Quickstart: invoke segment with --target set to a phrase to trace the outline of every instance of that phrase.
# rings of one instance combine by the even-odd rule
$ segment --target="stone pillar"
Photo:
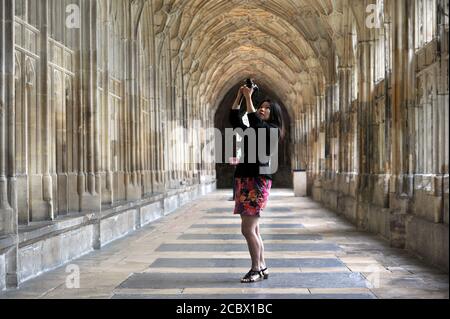
[[[40,185],[39,180],[31,181],[32,187],[36,197],[40,197],[39,194],[42,186],[42,200],[38,198],[32,202],[31,209],[31,218],[33,221],[54,220],[53,191],[53,182],[50,173],[50,164],[52,156],[51,147],[51,130],[48,128],[51,127],[51,102],[48,95],[49,91],[48,85],[50,77],[49,71],[48,24],[48,1],[44,0],[40,6],[41,14],[40,46],[41,44],[40,59],[41,76],[39,80],[41,84],[40,95],[40,103],[42,110],[42,126],[40,132],[42,132],[41,150],[42,170],[42,184]]]
[[[156,65],[157,61],[156,56],[156,38],[154,28],[154,15],[150,15],[149,19],[151,28],[148,32],[150,37],[149,43],[151,43],[149,52],[151,67],[151,84],[149,88],[150,92],[150,140],[151,147],[150,148],[151,177],[152,191],[153,193],[158,192],[159,187],[158,174],[157,170],[158,162],[158,147],[157,149],[158,141],[157,123],[158,107],[158,102],[157,98],[158,94],[157,79],[157,69]],[[153,12],[153,3],[151,0],[148,4],[150,12]]]
[[[300,169],[300,160],[299,156],[300,148],[301,121],[301,106],[297,106],[296,108],[295,106],[295,117],[292,122],[291,125],[291,131],[293,135],[293,144],[292,148],[293,152],[292,157],[292,162],[291,167],[296,170]]]
[[[439,126],[440,132],[439,144],[441,145],[438,171],[442,177],[441,185],[442,183],[441,195],[443,199],[443,222],[448,228],[449,222],[449,84],[448,80],[449,60],[449,31],[448,27],[449,19],[449,4],[448,0],[438,0],[438,14],[437,19],[439,28],[438,33],[441,42],[440,49],[440,66],[438,91],[439,119]]]
[[[391,185],[391,191],[399,195],[403,194],[407,195],[410,191],[408,185],[408,164],[407,121],[408,108],[412,105],[413,101],[412,94],[414,91],[413,83],[415,75],[413,59],[414,55],[414,6],[410,4],[408,0],[390,0],[389,4],[391,8],[392,15],[393,45],[393,65],[392,72],[393,78],[392,85],[393,89],[392,110],[392,154],[391,154],[393,181]]]
[[[14,217],[15,213],[11,205],[8,194],[9,182],[8,178],[9,174],[8,166],[9,156],[12,152],[10,148],[14,145],[9,144],[9,113],[14,107],[14,97],[11,92],[14,92],[14,46],[9,44],[14,42],[14,0],[1,0],[0,7],[0,235],[5,234],[9,234],[14,232]]]
[[[391,159],[390,199],[389,201],[391,210],[390,222],[391,246],[402,248],[405,246],[405,233],[407,214],[410,210],[412,190],[412,178],[408,175],[409,169],[409,136],[407,126],[408,112],[414,102],[413,94],[415,73],[414,66],[414,5],[410,5],[409,1],[405,0],[390,0],[388,3],[392,17],[392,37],[393,49],[392,84],[393,92],[391,108],[392,112]]]
[[[370,127],[369,118],[372,110],[371,105],[371,97],[373,90],[373,70],[372,66],[373,60],[373,41],[370,39],[360,40],[358,44],[359,58],[361,67],[359,70],[359,92],[358,121],[358,133],[359,137],[358,141],[359,157],[359,177],[360,181],[359,186],[362,192],[368,185],[368,176],[370,173],[369,164],[370,166],[370,150],[371,146],[370,135]]]
[[[163,132],[162,113],[164,105],[163,101],[162,80],[162,59],[160,55],[160,50],[161,34],[155,34],[155,79],[154,77],[155,85],[155,94],[156,100],[155,110],[156,114],[155,121],[156,147],[156,166],[157,186],[158,192],[164,191],[164,184],[163,161],[164,146],[163,141]]]
[[[337,124],[335,115],[337,110],[336,104],[338,104],[338,90],[337,81],[334,74],[331,76],[333,77],[327,85],[326,89],[325,102],[325,124],[324,122],[326,138],[325,139],[325,160],[324,167],[327,178],[334,178],[336,170],[334,157],[335,147],[336,132],[335,128]]]
[[[348,138],[348,131],[349,124],[347,119],[348,115],[348,111],[350,104],[350,67],[344,65],[340,65],[338,69],[339,87],[339,150],[338,169],[341,173],[345,172],[345,173],[349,172],[348,161],[349,151]]]
[[[98,18],[102,21],[100,30],[103,32],[103,40],[102,47],[96,49],[100,50],[102,55],[104,68],[103,73],[103,91],[104,115],[105,119],[103,122],[105,126],[103,129],[105,135],[104,142],[106,144],[104,157],[105,167],[105,183],[106,185],[104,194],[102,194],[103,202],[111,205],[114,201],[113,173],[111,167],[111,139],[109,135],[111,122],[111,115],[109,103],[110,82],[109,63],[109,36],[110,24],[111,24],[109,12],[110,8],[110,1],[104,1],[102,16]]]
[[[316,107],[315,111],[316,117],[316,152],[317,150],[316,157],[316,172],[317,176],[322,177],[325,170],[325,133],[326,135],[325,126],[325,109],[326,105],[325,96],[321,94],[316,96]]]
[[[82,25],[80,54],[81,64],[81,90],[82,102],[81,106],[83,117],[82,124],[86,131],[85,146],[82,150],[85,154],[84,170],[86,178],[86,184],[79,185],[82,191],[81,202],[81,211],[99,211],[101,208],[101,193],[99,167],[99,156],[100,152],[99,145],[98,118],[99,116],[97,98],[97,71],[96,48],[96,34],[97,30],[96,25],[96,1],[81,0],[81,17]]]
[[[151,96],[150,105],[151,109],[150,116],[150,142],[152,146],[151,149],[151,160],[152,192],[154,193],[158,191],[159,178],[158,177],[158,151],[157,147],[158,143],[157,120],[158,113],[157,106],[157,95],[158,95],[156,79],[156,67],[153,65],[151,75],[152,73],[151,82]],[[151,53],[151,59],[152,63],[155,64],[154,48]],[[154,36],[152,39],[154,42]]]
[[[126,186],[127,200],[136,200],[142,198],[142,193],[138,179],[138,163],[138,154],[137,133],[139,128],[136,113],[138,108],[139,98],[137,62],[137,55],[136,34],[135,30],[137,22],[133,14],[132,5],[131,3],[127,5],[127,12],[129,25],[127,26],[126,57],[126,75],[125,82],[126,91],[127,119],[126,124],[127,128],[126,145],[126,150],[128,162],[127,166],[128,170],[126,174],[128,177],[128,182]]]
[[[18,247],[18,224],[15,175],[15,133],[14,74],[15,65],[14,54],[14,15],[15,11],[14,0],[1,0],[0,3],[0,237],[7,235],[13,237],[13,244],[5,250],[6,274],[6,287],[16,287],[18,283],[17,273]]]
[[[153,104],[154,112],[153,127],[155,148],[154,161],[154,186],[153,188],[155,192],[162,192],[163,190],[162,161],[162,135],[161,110],[162,106],[161,89],[161,81],[160,77],[161,71],[161,59],[158,53],[159,41],[155,41],[158,39],[158,35],[155,35],[154,39],[154,60],[155,66],[153,69],[154,105]]]
[[[160,116],[160,137],[161,177],[161,181],[164,186],[164,190],[170,187],[170,169],[168,160],[169,152],[168,154],[167,135],[170,117],[168,104],[168,100],[166,84],[168,74],[167,67],[166,56],[167,52],[165,49],[166,47],[163,43],[162,48],[163,52],[160,58],[163,68],[157,81],[161,81],[161,98],[159,107],[161,111]],[[161,41],[165,41],[163,34]]]
[[[359,94],[357,114],[357,126],[359,158],[359,166],[357,187],[358,193],[356,197],[358,204],[356,211],[355,221],[359,227],[365,227],[367,218],[367,212],[366,204],[371,201],[370,187],[369,180],[371,175],[370,168],[372,143],[371,136],[372,127],[371,122],[374,85],[374,43],[371,30],[365,30],[364,34],[358,44],[359,60],[360,69],[359,70]]]

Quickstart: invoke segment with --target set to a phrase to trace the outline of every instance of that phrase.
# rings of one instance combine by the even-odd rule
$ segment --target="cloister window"
[[[436,4],[436,0],[415,0],[415,11],[416,15],[415,32],[415,48],[419,49],[431,41],[436,33],[436,13],[437,9]]]
[[[52,39],[70,48],[74,48],[77,46],[79,39],[78,28],[71,26],[67,24],[71,17],[71,15],[80,15],[75,19],[81,19],[81,14],[79,11],[72,11],[76,8],[80,9],[80,5],[81,5],[79,0],[49,0],[48,4],[49,8],[49,15],[48,19],[49,29],[49,34]]]
[[[39,9],[40,1],[32,0],[15,0],[15,16],[21,19],[27,23],[39,29],[40,20],[40,16],[39,15],[40,11]]]

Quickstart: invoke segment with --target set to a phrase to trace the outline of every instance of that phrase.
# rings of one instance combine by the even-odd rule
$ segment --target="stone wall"
[[[215,167],[205,154],[210,154],[214,147],[210,144],[211,134],[206,129],[213,126],[213,114],[208,101],[201,100],[194,82],[190,82],[178,56],[172,54],[175,47],[170,32],[161,28],[161,16],[156,13],[160,9],[153,1],[77,0],[0,0],[0,254],[0,287],[16,285],[42,272],[53,268],[125,235],[214,188],[215,182]],[[75,20],[68,19],[68,13],[76,15]],[[142,207],[139,202],[154,201]]]
[[[325,114],[318,123],[311,121],[310,131],[304,136],[308,142],[302,147],[308,158],[308,192],[314,199],[347,218],[362,229],[381,235],[394,247],[404,248],[425,261],[449,272],[448,183],[449,140],[448,67],[448,1],[416,1],[416,6],[407,6],[405,2],[386,1],[383,12],[384,24],[381,31],[365,28],[356,30],[358,37],[354,38],[353,55],[340,57],[339,61],[349,61],[337,70],[339,105],[337,109],[327,102]],[[325,101],[331,101],[336,88],[332,85],[324,91]],[[308,110],[305,116],[315,118],[315,110]],[[437,10],[437,18],[429,7],[424,9],[420,6],[431,6]],[[420,28],[425,23],[427,28]]]
[[[17,273],[17,279],[20,284],[45,272],[54,269],[70,262],[75,259],[98,249],[139,229],[148,225],[189,202],[209,193],[216,189],[215,183],[188,187],[171,191],[170,193],[152,196],[137,201],[131,202],[95,213],[68,217],[56,221],[46,226],[30,228],[23,228],[19,233]],[[4,239],[0,239],[0,290],[6,289],[6,263],[9,257],[1,251],[11,251],[11,243]]]

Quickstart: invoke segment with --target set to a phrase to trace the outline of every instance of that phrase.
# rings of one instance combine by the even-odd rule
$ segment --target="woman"
[[[249,162],[248,149],[248,139],[244,135],[244,161],[238,164],[235,173],[235,207],[234,214],[241,214],[241,230],[247,242],[252,262],[252,266],[250,270],[240,281],[244,283],[249,283],[259,281],[263,279],[268,279],[269,273],[264,258],[264,246],[260,233],[259,222],[260,214],[267,205],[269,194],[272,184],[272,175],[268,174],[261,174],[260,168],[267,167],[269,162],[263,163],[256,157],[256,163]],[[243,130],[254,129],[257,138],[255,143],[258,144],[258,133],[262,127],[266,129],[266,151],[270,150],[270,154],[273,155],[273,148],[270,144],[270,132],[275,130],[278,134],[277,144],[284,136],[284,127],[281,107],[276,103],[266,99],[256,111],[252,99],[253,90],[245,86],[240,88],[237,96],[230,113],[230,121],[234,129],[239,128]],[[240,103],[243,94],[245,98],[247,106],[248,119],[250,124],[250,128],[245,126],[240,115]],[[256,144],[256,154],[258,153]]]

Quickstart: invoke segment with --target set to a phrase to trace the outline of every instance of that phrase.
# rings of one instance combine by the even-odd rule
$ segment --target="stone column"
[[[159,112],[158,124],[159,126],[158,130],[159,132],[159,144],[158,149],[160,150],[159,154],[159,158],[160,168],[159,166],[160,174],[160,181],[163,186],[164,191],[165,190],[168,182],[167,164],[166,160],[167,156],[167,146],[165,142],[167,135],[166,133],[167,129],[167,119],[168,121],[167,112],[167,100],[165,92],[165,78],[165,69],[160,69],[159,76],[157,80],[160,84],[160,97],[158,106]],[[165,63],[163,55],[158,58],[161,64]],[[164,41],[163,39],[160,41]]]
[[[148,151],[149,145],[146,143],[148,134],[147,120],[147,116],[143,116],[149,112],[148,105],[145,105],[143,97],[148,97],[149,84],[146,78],[149,66],[148,64],[148,58],[143,58],[141,55],[141,47],[139,41],[139,29],[147,37],[149,37],[149,30],[146,30],[144,20],[142,14],[144,10],[145,2],[141,2],[138,6],[136,13],[136,27],[134,33],[133,31],[135,42],[135,55],[136,59],[135,66],[136,77],[139,81],[136,81],[136,89],[138,93],[135,119],[136,123],[135,131],[136,137],[136,141],[135,146],[137,150],[136,157],[136,166],[137,186],[140,191],[139,198],[143,198],[147,192],[148,194],[148,174],[149,170],[148,165]],[[139,85],[140,80],[146,85]],[[144,86],[143,90],[140,89]]]
[[[402,249],[405,245],[405,234],[407,214],[410,209],[412,190],[412,177],[408,176],[409,166],[409,139],[407,126],[408,110],[414,102],[413,94],[415,73],[414,66],[414,5],[412,5],[406,0],[389,0],[387,4],[390,10],[392,17],[392,29],[393,57],[392,74],[391,133],[391,165],[390,194],[389,201],[391,210],[390,221],[391,245]]]
[[[15,11],[14,0],[0,0],[0,236],[5,235],[13,237],[13,244],[5,251],[6,273],[6,287],[16,287],[18,283],[17,272],[18,248],[18,220],[16,200],[15,165],[15,133],[14,74],[15,67],[14,52],[14,15]]]
[[[349,155],[348,148],[348,144],[346,138],[348,134],[348,127],[347,112],[350,103],[349,99],[350,93],[349,83],[350,77],[350,68],[345,65],[340,65],[338,69],[339,87],[339,151],[338,168],[339,172],[344,173],[348,172],[347,158]]]
[[[104,141],[106,144],[106,153],[104,157],[105,162],[106,194],[102,194],[103,202],[110,204],[114,203],[113,173],[111,167],[111,139],[109,135],[110,130],[111,116],[109,102],[110,81],[109,80],[110,76],[109,69],[109,38],[110,20],[109,15],[110,5],[110,1],[104,1],[103,14],[99,19],[103,22],[101,23],[103,35],[102,40],[103,38],[102,48],[96,48],[101,51],[101,55],[103,56],[104,71],[103,69],[103,93],[104,113],[105,121],[103,121],[105,126],[103,129],[105,136]]]
[[[83,191],[81,199],[81,211],[99,211],[101,208],[101,193],[99,169],[99,157],[100,153],[99,144],[98,124],[99,116],[97,98],[97,71],[96,48],[96,34],[97,30],[96,25],[96,1],[83,0],[81,3],[81,18],[82,24],[80,56],[81,60],[81,86],[82,106],[84,118],[82,124],[86,129],[85,147],[84,151],[86,161],[84,166],[84,170],[87,178],[86,183],[86,189],[83,185],[79,185]]]
[[[48,0],[43,0],[41,8],[41,15],[42,19],[41,24],[41,37],[40,46],[41,44],[40,58],[41,76],[39,80],[41,84],[40,97],[40,101],[42,109],[42,126],[41,130],[42,134],[41,152],[42,156],[42,190],[44,205],[39,205],[35,203],[32,208],[32,221],[54,219],[53,194],[53,185],[52,178],[50,174],[50,164],[52,156],[51,149],[51,132],[49,128],[51,127],[51,102],[48,95],[49,91],[48,87],[50,76],[48,72],[49,67],[48,38],[49,38],[48,31]]]
[[[369,40],[367,34],[366,39],[362,40],[358,44],[359,58],[361,67],[359,70],[359,102],[357,114],[358,114],[358,133],[359,137],[358,141],[359,159],[360,188],[361,190],[368,186],[368,181],[370,154],[369,149],[371,145],[369,130],[369,123],[368,119],[370,115],[371,109],[370,105],[371,101],[371,96],[373,89],[373,74],[371,65],[372,61],[372,53],[373,41]]]
[[[157,109],[158,101],[157,97],[158,93],[156,80],[157,76],[155,64],[156,63],[154,53],[155,55],[154,48],[151,54],[152,58],[151,60],[153,65],[152,70],[152,75],[151,79],[152,83],[151,88],[151,115],[150,119],[151,143],[152,147],[151,148],[152,151],[151,156],[151,163],[152,185],[152,192],[154,193],[158,191],[159,180],[158,171],[158,138],[157,123],[158,111]],[[152,41],[154,41],[154,37],[152,37]],[[155,47],[153,44],[153,48]]]
[[[324,124],[326,137],[325,138],[325,159],[324,168],[327,178],[333,178],[335,170],[334,165],[334,160],[333,156],[335,133],[334,126],[335,128],[335,116],[334,118],[337,93],[337,87],[334,82],[336,81],[333,77],[327,85],[326,89],[326,93],[324,101],[325,103],[325,113],[324,118],[325,122]]]
[[[300,106],[296,106],[294,109],[295,113],[294,114],[295,117],[291,123],[291,130],[293,137],[293,143],[292,148],[293,152],[291,162],[291,167],[294,169],[299,169],[299,158],[300,136],[301,122],[300,118],[301,108]]]
[[[158,192],[162,192],[162,161],[161,157],[162,149],[161,137],[162,133],[161,128],[161,92],[160,73],[161,75],[160,65],[161,61],[159,56],[154,52],[154,61],[155,65],[153,69],[153,76],[154,98],[154,114],[153,125],[155,149],[154,162],[154,181],[155,179],[154,187],[154,191]],[[155,42],[154,49],[156,51],[159,44],[156,40]],[[155,41],[157,37],[155,36]]]
[[[126,143],[127,145],[126,150],[128,162],[127,166],[128,170],[126,174],[128,175],[127,192],[126,190],[127,200],[136,200],[141,198],[142,192],[139,185],[137,171],[138,149],[137,139],[138,125],[136,112],[138,108],[139,98],[138,86],[137,57],[136,35],[135,31],[137,20],[134,16],[131,2],[127,7],[127,12],[129,24],[127,27],[126,56],[126,81],[127,117],[126,125],[127,129]]]
[[[326,103],[324,94],[316,95],[316,111],[315,109],[317,123],[316,124],[316,151],[317,149],[316,158],[316,172],[317,176],[322,177],[323,173],[325,170],[325,133],[326,135],[325,126],[325,111]]]
[[[412,94],[414,90],[413,86],[407,87],[413,83],[415,75],[413,62],[414,52],[414,6],[410,4],[408,0],[390,0],[389,3],[392,13],[393,47],[393,65],[392,72],[393,78],[392,85],[393,89],[392,112],[392,152],[391,156],[392,166],[392,171],[394,179],[390,189],[398,194],[408,194],[408,153],[407,132],[406,125],[408,109],[413,102]]]
[[[439,128],[440,132],[439,143],[441,146],[440,151],[438,172],[442,177],[441,195],[443,199],[443,221],[448,227],[449,221],[449,84],[448,80],[449,60],[449,53],[448,10],[448,0],[438,0],[438,5],[440,9],[437,18],[439,28],[438,31],[439,39],[441,42],[440,59],[439,82],[437,94],[439,109]]]
[[[164,188],[163,185],[164,181],[163,172],[163,156],[162,158],[163,151],[162,134],[163,136],[162,125],[162,109],[163,105],[162,90],[161,88],[162,84],[161,82],[162,78],[162,71],[161,67],[162,61],[159,48],[161,39],[161,34],[155,34],[155,75],[154,79],[155,87],[155,124],[156,152],[156,172],[157,188],[158,192],[162,192]]]
[[[10,148],[14,145],[9,144],[8,127],[9,113],[14,107],[14,98],[12,94],[14,90],[14,46],[9,44],[14,43],[14,0],[2,0],[0,3],[0,235],[5,234],[9,234],[14,232],[14,212],[8,197],[8,166],[9,156],[12,152]]]
[[[142,198],[148,191],[147,185],[148,169],[148,158],[147,156],[148,152],[147,133],[148,135],[147,119],[146,115],[148,111],[148,106],[144,104],[144,98],[143,100],[144,93],[141,89],[142,85],[137,84],[139,95],[137,107],[136,128],[137,166],[136,168],[137,174],[137,184],[140,188],[140,197]],[[136,77],[141,81],[148,85],[148,81],[143,80],[147,73],[148,65],[142,62],[147,60],[142,58],[140,51],[138,32],[136,32]],[[150,89],[145,85],[144,91]]]

